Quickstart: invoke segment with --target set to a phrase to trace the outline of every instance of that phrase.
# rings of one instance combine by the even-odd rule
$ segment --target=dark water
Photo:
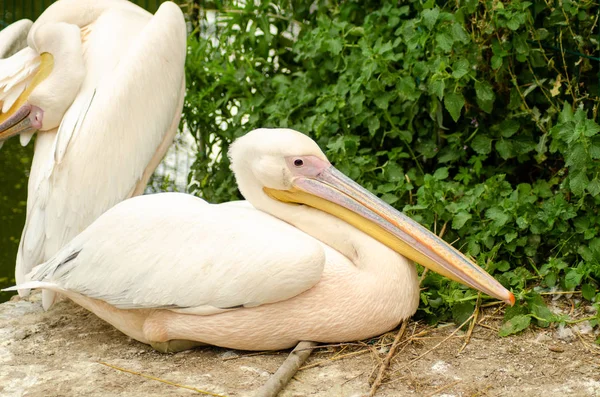
[[[14,284],[14,270],[16,254],[21,233],[25,220],[28,172],[30,168],[33,151],[33,142],[26,147],[21,147],[18,137],[6,141],[0,151],[0,289]],[[8,300],[14,293],[0,292],[0,303]]]

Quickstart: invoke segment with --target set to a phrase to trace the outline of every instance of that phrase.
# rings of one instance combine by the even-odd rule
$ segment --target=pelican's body
[[[511,303],[515,298],[487,274],[433,235],[379,200],[334,169],[313,141],[294,130],[261,130],[251,132],[233,144],[230,154],[238,185],[249,203],[209,204],[200,199],[181,194],[167,193],[130,199],[109,210],[46,263],[35,268],[31,275],[33,281],[20,287],[44,288],[63,293],[133,338],[155,345],[172,341],[191,341],[247,350],[280,349],[294,346],[298,341],[339,342],[367,338],[388,331],[415,312],[419,301],[418,279],[414,265],[397,251],[406,252],[431,267]]]
[[[168,149],[176,132],[183,104],[184,90],[184,66],[186,46],[186,28],[182,13],[174,3],[164,3],[154,16],[141,8],[125,0],[60,0],[49,7],[31,27],[25,21],[0,33],[0,43],[13,42],[12,47],[22,47],[25,37],[27,45],[11,57],[0,60],[0,141],[20,133],[23,145],[29,141],[34,132],[38,132],[28,186],[27,214],[16,262],[16,281],[23,284],[26,274],[35,266],[49,259],[64,245],[115,204],[129,197],[142,193],[150,176]],[[46,294],[43,302],[47,308],[52,302],[52,294]],[[4,51],[4,55],[12,55],[14,49]]]

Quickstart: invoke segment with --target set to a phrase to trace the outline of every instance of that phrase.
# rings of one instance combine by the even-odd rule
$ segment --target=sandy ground
[[[124,396],[191,396],[199,392],[180,387],[185,386],[224,396],[251,396],[282,363],[288,353],[252,353],[209,347],[176,354],[159,354],[147,346],[130,339],[75,304],[63,301],[45,314],[36,295],[29,301],[12,301],[0,305],[0,396]],[[501,317],[490,307],[480,314],[481,325],[475,326],[469,343],[462,352],[458,353],[466,338],[461,330],[450,336],[457,328],[452,324],[433,329],[410,321],[376,396],[600,396],[600,350],[593,342],[595,336],[584,323],[559,332],[558,328],[529,330],[520,335],[504,338],[496,336]],[[281,395],[286,396],[366,396],[380,364],[387,354],[395,335],[395,331],[374,340],[339,346],[322,347],[316,350]],[[150,377],[178,384],[166,384]]]

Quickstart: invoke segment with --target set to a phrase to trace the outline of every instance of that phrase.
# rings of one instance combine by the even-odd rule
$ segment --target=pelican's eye
[[[294,165],[297,167],[302,167],[304,165],[304,161],[301,159],[295,159],[294,161]]]

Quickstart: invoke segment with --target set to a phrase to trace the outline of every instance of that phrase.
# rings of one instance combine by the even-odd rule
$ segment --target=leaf
[[[492,69],[497,70],[501,67],[503,63],[503,59],[501,56],[497,55],[493,55],[491,59],[491,65]]]
[[[458,325],[462,324],[473,314],[474,308],[474,303],[468,301],[466,302],[461,302],[457,303],[452,306],[452,315],[454,322]]]
[[[379,116],[374,115],[369,118],[367,123],[369,131],[372,137],[376,132],[377,132],[380,127],[380,121],[378,117]]]
[[[469,61],[464,58],[462,58],[453,64],[453,71],[452,75],[455,79],[459,79],[465,75],[469,72]]]
[[[583,284],[581,288],[582,296],[586,299],[590,301],[595,297],[596,293],[596,291],[594,287],[590,284],[585,283],[587,284]]]
[[[331,38],[327,41],[329,52],[333,55],[337,55],[342,51],[343,47],[342,39],[339,37],[333,37],[335,38]]]
[[[584,171],[580,171],[575,173],[569,177],[569,186],[571,190],[575,195],[580,196],[582,195],[589,182],[589,179]]]
[[[443,180],[447,178],[448,178],[449,173],[448,172],[448,168],[446,167],[441,167],[443,168],[439,168],[434,172],[433,177],[434,179],[439,180]]]
[[[575,290],[576,287],[581,283],[582,277],[583,275],[577,270],[579,269],[572,269],[566,274],[565,279],[565,288],[570,291]]]
[[[530,316],[526,315],[516,315],[502,325],[499,331],[499,336],[504,337],[510,335],[515,334],[525,329],[529,326],[531,320]]]
[[[387,203],[387,204],[392,205],[400,199],[396,196],[392,194],[388,193],[386,193],[380,198]]]
[[[460,211],[453,217],[452,224],[452,228],[456,230],[461,229],[467,221],[471,219],[472,217],[473,216],[465,211]]]
[[[592,179],[594,180],[590,181],[586,187],[586,188],[590,194],[594,197],[600,194],[600,181],[597,179]]]
[[[451,30],[454,41],[459,41],[465,44],[469,42],[469,37],[465,31],[460,23],[453,23],[452,26]]]
[[[473,139],[471,146],[473,150],[479,154],[487,154],[491,152],[492,145],[492,141],[487,135],[479,134]]]
[[[455,122],[460,118],[462,108],[464,107],[465,101],[462,93],[448,93],[444,98],[444,104],[446,109],[449,113]]]
[[[487,113],[491,113],[493,108],[493,104],[495,99],[495,95],[491,86],[491,85],[485,82],[479,82],[475,82],[476,97],[479,107]]]
[[[501,208],[495,207],[490,207],[485,213],[486,218],[493,220],[496,227],[500,227],[506,224],[510,218],[510,216],[504,212]]]
[[[584,123],[585,127],[585,130],[584,134],[585,136],[590,137],[596,135],[599,131],[600,133],[600,127],[594,120],[590,119],[586,119]]]
[[[445,52],[449,52],[452,48],[452,45],[454,41],[451,36],[446,33],[437,33],[436,38],[437,46]]]
[[[496,141],[495,148],[496,150],[501,157],[505,160],[515,156],[513,147],[512,142],[511,142],[507,140],[501,140],[497,142]]]
[[[564,102],[563,108],[560,114],[559,115],[559,123],[563,123],[563,124],[573,120],[573,113],[572,106],[566,101]]]
[[[503,137],[508,138],[515,134],[519,129],[520,125],[516,120],[512,119],[507,119],[502,122],[499,126],[499,128]]]
[[[422,15],[425,26],[431,31],[433,28],[438,18],[440,12],[439,8],[435,7],[437,8],[423,10]]]
[[[557,321],[557,316],[551,312],[540,295],[535,293],[530,296],[526,298],[528,306],[530,310],[531,314],[538,318],[538,325],[543,326],[547,326],[551,322]],[[539,324],[540,319],[546,324]]]
[[[438,79],[434,80],[429,82],[429,88],[428,88],[430,93],[436,95],[440,101],[442,99],[445,87],[445,83],[444,80]]]

